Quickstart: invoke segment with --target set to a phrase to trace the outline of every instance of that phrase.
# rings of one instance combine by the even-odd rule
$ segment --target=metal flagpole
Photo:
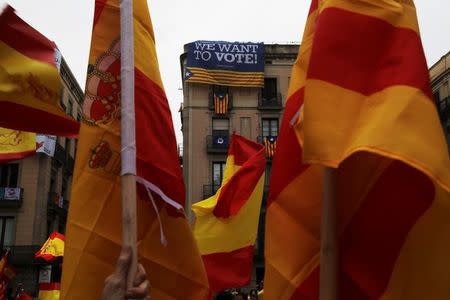
[[[133,281],[137,268],[137,233],[136,210],[136,136],[135,132],[134,77],[134,41],[133,18],[133,0],[121,0],[120,5],[120,18],[121,30],[120,34],[121,46],[121,149],[121,156],[122,168],[121,175],[122,223],[122,237],[123,247],[130,247],[132,250],[132,261],[128,276],[127,287],[133,286]]]
[[[320,300],[338,300],[338,285],[337,281],[338,265],[338,254],[337,219],[337,169],[326,167],[324,171],[323,188],[322,214],[321,225],[320,280]]]

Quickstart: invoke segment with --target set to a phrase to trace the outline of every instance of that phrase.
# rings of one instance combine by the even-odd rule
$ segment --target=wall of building
[[[450,52],[449,52],[432,66],[429,71],[430,75],[431,84],[435,102],[444,131],[446,135],[447,141],[449,145],[449,152],[450,150],[450,85]]]

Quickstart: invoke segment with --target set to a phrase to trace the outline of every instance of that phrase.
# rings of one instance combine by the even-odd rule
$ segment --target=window
[[[14,217],[10,216],[1,216],[0,219],[0,249],[2,249],[6,246],[12,246],[13,244],[15,232],[14,234]]]
[[[67,197],[68,185],[68,179],[67,175],[64,175],[62,179],[62,185],[61,196],[63,197],[63,201],[67,201],[65,200],[69,197]]]
[[[277,137],[278,135],[278,119],[262,119],[262,133],[263,137]]]
[[[435,101],[435,102],[437,105],[440,101],[440,95],[439,90],[433,93],[433,94]]]
[[[249,117],[241,117],[240,120],[240,135],[245,137],[251,139],[251,118]]]
[[[73,110],[73,103],[71,98],[69,98],[68,103],[67,111],[66,111],[68,115],[71,115]]]
[[[218,118],[214,118],[213,120],[212,118],[212,135],[215,136],[228,136],[229,132],[229,119]]]
[[[60,100],[60,104],[63,110],[63,111],[67,111],[67,108],[64,102],[64,97],[62,93],[62,96]]]
[[[66,137],[65,140],[65,148],[66,152],[70,152],[70,139]]]
[[[51,172],[50,177],[50,192],[55,193],[56,191],[56,181],[58,172],[58,168],[59,168],[57,163],[56,160],[52,160]]]
[[[226,163],[222,161],[220,162],[213,162],[212,167],[212,177],[213,191],[215,194],[219,188],[222,182]]]
[[[269,100],[277,97],[277,79],[275,78],[265,78],[264,81],[264,87],[262,90],[263,99],[265,99]]]
[[[19,164],[15,163],[11,164],[6,164],[0,165],[0,187],[17,187],[18,181],[18,176]]]

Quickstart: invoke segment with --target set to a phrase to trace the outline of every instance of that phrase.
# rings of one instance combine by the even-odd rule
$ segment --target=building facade
[[[432,89],[434,98],[437,107],[438,113],[450,148],[450,89],[449,85],[450,77],[450,52],[449,52],[440,59],[440,60],[433,65],[429,70]]]
[[[51,137],[56,140],[53,158],[43,153],[38,153],[25,159],[4,164],[0,164],[0,189],[11,188],[16,188],[20,193],[15,201],[7,200],[0,196],[0,249],[9,248],[11,252],[9,260],[16,270],[17,276],[12,287],[22,283],[27,292],[31,294],[37,294],[39,271],[44,266],[34,259],[35,254],[54,230],[64,234],[70,197],[70,186],[71,182],[77,143],[76,139],[72,139],[61,137]],[[81,117],[81,108],[83,97],[83,93],[69,68],[64,60],[62,60],[60,70],[62,85],[60,103],[66,113],[79,121]]]
[[[286,99],[292,66],[297,56],[299,44],[265,44],[264,88],[234,87],[219,86],[185,82],[183,77],[183,91],[184,97],[181,111],[183,139],[183,170],[186,187],[186,206],[189,207],[193,204],[213,195],[220,186],[223,176],[230,137],[233,132],[260,143],[274,145],[280,129],[281,119]],[[255,274],[254,279],[259,282],[264,277],[264,238],[265,208],[271,165],[271,156],[267,150],[266,180],[256,247],[255,268]],[[214,94],[228,94],[227,108],[217,108],[214,102]],[[185,74],[186,52],[180,58],[182,74]],[[192,219],[191,211],[187,208],[188,213]]]

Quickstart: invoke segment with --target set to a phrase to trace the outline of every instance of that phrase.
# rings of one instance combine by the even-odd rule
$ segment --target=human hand
[[[127,289],[127,278],[132,259],[132,252],[130,248],[124,248],[121,253],[117,262],[115,272],[106,278],[101,300],[114,300],[135,299],[150,300],[149,294],[150,286],[149,282],[147,279],[146,273],[142,265],[140,263],[133,282],[133,287]]]

